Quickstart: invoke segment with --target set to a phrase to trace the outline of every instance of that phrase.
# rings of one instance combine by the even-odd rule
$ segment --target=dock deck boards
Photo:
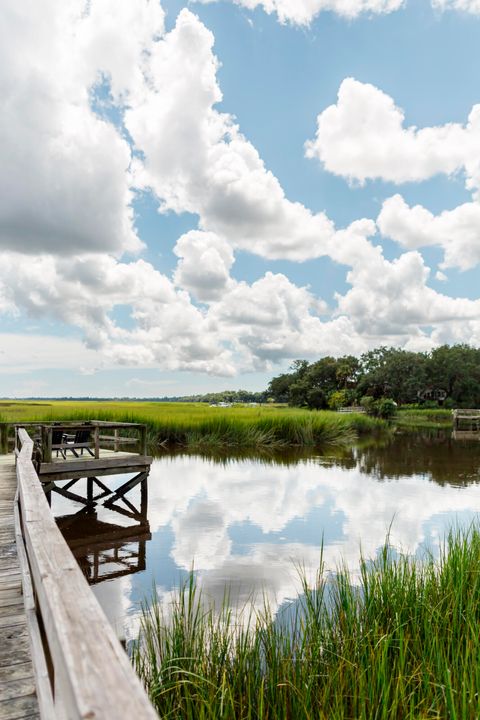
[[[77,458],[71,453],[67,453],[65,460],[60,454],[52,457],[52,462],[40,464],[39,478],[43,482],[53,479],[72,479],[76,477],[83,477],[89,474],[93,476],[100,475],[116,474],[149,468],[152,462],[152,456],[123,451],[117,451],[101,448],[98,458],[92,457],[89,453],[85,452]]]
[[[30,653],[30,642],[22,593],[21,574],[15,539],[14,502],[17,486],[14,455],[0,455],[0,639],[0,720],[35,720],[40,717],[36,697],[34,673]]]

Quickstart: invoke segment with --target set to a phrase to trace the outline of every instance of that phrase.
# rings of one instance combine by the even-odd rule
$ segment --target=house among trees
[[[429,386],[417,392],[417,397],[422,401],[436,401],[440,405],[442,405],[446,399],[448,394],[444,389],[435,387]]]

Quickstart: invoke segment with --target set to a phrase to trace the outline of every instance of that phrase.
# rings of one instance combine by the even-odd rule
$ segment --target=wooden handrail
[[[19,427],[18,437],[21,448],[17,458],[17,472],[21,525],[38,613],[41,617],[53,671],[52,694],[56,719],[82,720],[86,718],[109,720],[135,719],[140,720],[158,720],[158,716],[151,705],[143,688],[101,608],[57,527],[32,463],[33,442],[25,430]]]

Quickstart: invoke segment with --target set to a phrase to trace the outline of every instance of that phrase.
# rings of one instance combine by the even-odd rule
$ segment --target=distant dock
[[[480,409],[457,409],[452,411],[453,425],[454,432],[461,431],[480,432]]]

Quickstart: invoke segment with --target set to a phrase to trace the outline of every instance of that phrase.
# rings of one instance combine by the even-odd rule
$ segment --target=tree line
[[[432,407],[440,405],[446,407],[480,407],[480,350],[464,344],[444,345],[429,352],[413,352],[392,347],[383,346],[365,353],[359,357],[348,355],[338,358],[328,356],[311,363],[304,360],[295,360],[288,372],[274,377],[268,387],[267,396],[277,402],[315,409],[337,409],[344,406],[377,402],[387,398],[401,405],[417,403]]]

